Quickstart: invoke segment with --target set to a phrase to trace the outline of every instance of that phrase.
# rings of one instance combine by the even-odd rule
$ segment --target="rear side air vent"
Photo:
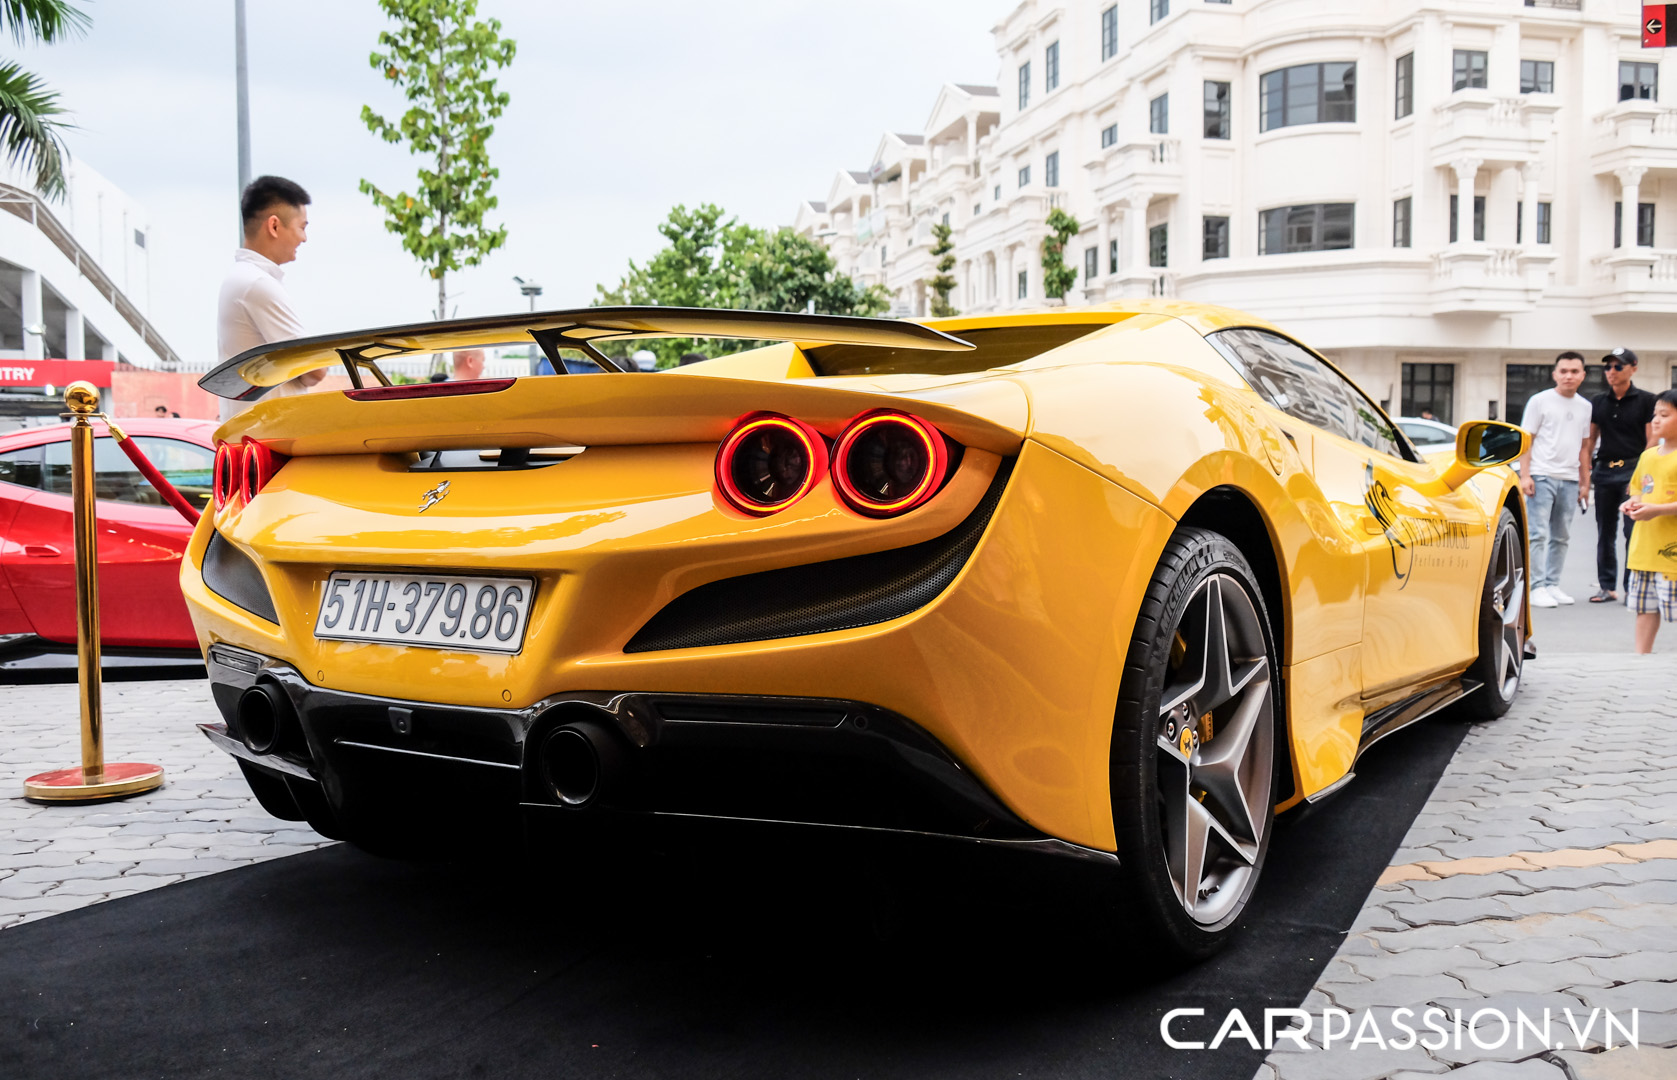
[[[260,571],[252,560],[236,547],[222,538],[218,532],[212,531],[202,564],[202,573],[205,584],[214,593],[233,604],[272,623],[278,624],[277,613]]]
[[[723,645],[836,631],[885,622],[924,607],[949,586],[974,551],[1004,491],[1013,466],[1012,459],[1003,461],[987,491],[969,516],[945,535],[909,547],[719,580],[693,589],[670,602],[633,636],[624,649],[629,653]]]

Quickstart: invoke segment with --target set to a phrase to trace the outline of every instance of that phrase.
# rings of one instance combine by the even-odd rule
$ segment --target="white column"
[[[100,359],[115,363],[118,359],[118,350],[115,344],[108,341],[103,344]]]
[[[1522,247],[1529,250],[1535,247],[1538,241],[1537,237],[1538,179],[1539,167],[1536,162],[1525,163],[1521,168],[1522,192],[1522,212],[1521,219]]]
[[[1105,278],[1111,273],[1108,257],[1111,228],[1110,215],[1104,207],[1098,211],[1096,278]]]
[[[1005,253],[1005,274],[1001,283],[1002,299],[1001,306],[1008,307],[1017,306],[1017,286],[1015,268],[1015,247],[1008,247]]]
[[[87,358],[86,354],[83,317],[80,310],[67,306],[65,316],[65,359],[82,360]]]
[[[1615,174],[1621,183],[1621,209],[1620,248],[1632,248],[1636,247],[1637,211],[1639,200],[1639,182],[1647,169],[1640,166],[1630,166],[1617,170]]]
[[[1482,163],[1481,159],[1457,159],[1453,164],[1457,179],[1457,244],[1473,244],[1474,228],[1474,183],[1477,171]]]
[[[21,275],[21,295],[23,359],[45,359],[44,344],[44,319],[41,276],[38,271],[25,269]]]
[[[977,116],[969,114],[966,120],[967,135],[966,140],[966,154],[969,165],[969,175],[978,176],[977,125]]]
[[[1151,192],[1136,192],[1129,197],[1130,241],[1130,264],[1126,271],[1133,274],[1143,274],[1149,270],[1147,211],[1151,198]]]

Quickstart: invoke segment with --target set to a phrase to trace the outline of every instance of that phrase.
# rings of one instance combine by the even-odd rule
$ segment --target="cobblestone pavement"
[[[257,805],[232,759],[211,746],[194,724],[219,718],[205,681],[107,683],[104,688],[106,759],[153,762],[165,768],[165,785],[156,791],[114,802],[80,805],[38,805],[20,796],[27,775],[80,763],[78,688],[73,684],[0,686],[0,928],[213,872],[311,849],[329,843],[302,823],[277,821]]]
[[[1668,657],[1547,654],[1529,665],[1521,694],[1509,715],[1471,730],[1303,1008],[1313,1016],[1308,1049],[1280,1039],[1254,1080],[1373,1080],[1449,1073],[1461,1080],[1647,1080],[1677,1076],[1677,742],[1672,669]],[[1517,1023],[1516,1009],[1539,1023],[1546,1007],[1554,1020],[1548,1046],[1527,1030],[1495,1049],[1481,1049],[1470,1036],[1455,1041],[1453,1013],[1460,1009],[1464,1026],[1482,1009],[1497,1009]],[[1429,1044],[1442,1041],[1419,1018],[1430,1005],[1447,1010],[1445,1046],[1392,1049],[1371,1038],[1352,1046],[1367,1023],[1389,1041],[1410,1041],[1391,1020],[1400,1007],[1413,1010],[1406,1019]],[[1611,1031],[1616,1049],[1605,1048],[1606,1012],[1628,1025],[1638,1009],[1640,1050],[1626,1047],[1622,1032]],[[1345,1010],[1347,1031],[1324,1050],[1324,1009]],[[1477,1042],[1495,1045],[1504,1031],[1494,1015],[1485,1017]]]

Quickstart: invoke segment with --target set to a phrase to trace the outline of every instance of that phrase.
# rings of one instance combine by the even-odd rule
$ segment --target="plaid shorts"
[[[1657,572],[1629,570],[1628,605],[1635,614],[1661,614],[1665,622],[1677,622],[1677,580]]]

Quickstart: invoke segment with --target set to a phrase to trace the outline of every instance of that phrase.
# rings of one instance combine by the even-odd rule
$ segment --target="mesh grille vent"
[[[277,613],[260,572],[255,563],[239,549],[222,538],[218,532],[213,530],[202,563],[202,574],[205,585],[214,593],[233,604],[272,623],[278,624]]]
[[[627,653],[733,644],[843,630],[885,622],[924,607],[948,587],[973,552],[1002,496],[1014,464],[1004,459],[987,491],[967,518],[945,535],[909,547],[730,578],[706,584],[677,597],[643,626],[624,647]]]

